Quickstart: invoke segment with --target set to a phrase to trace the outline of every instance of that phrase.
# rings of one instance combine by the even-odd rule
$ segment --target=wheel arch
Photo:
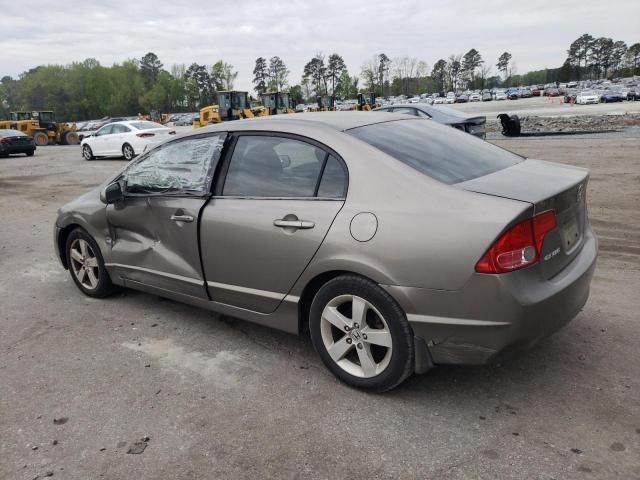
[[[298,332],[305,335],[309,335],[309,315],[312,302],[316,294],[326,283],[335,278],[344,275],[351,275],[361,277],[374,283],[379,284],[379,282],[368,276],[352,270],[337,269],[325,271],[314,276],[307,282],[302,291],[298,305]],[[394,301],[400,305],[395,298]]]
[[[64,268],[68,270],[69,266],[66,249],[67,240],[71,232],[77,228],[83,228],[80,224],[76,223],[72,223],[59,229],[57,233],[56,245],[57,245],[58,252],[57,252]]]

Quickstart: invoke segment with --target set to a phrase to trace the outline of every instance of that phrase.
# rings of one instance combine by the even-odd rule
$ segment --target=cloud
[[[239,72],[236,88],[250,90],[255,57],[279,55],[291,70],[290,82],[298,83],[304,65],[316,52],[341,53],[352,73],[359,73],[361,64],[373,55],[382,52],[389,56],[410,55],[426,61],[431,66],[439,59],[475,48],[479,50],[486,62],[493,65],[503,51],[511,52],[520,72],[562,65],[569,43],[584,32],[634,43],[640,41],[638,26],[640,3],[636,0],[618,0],[606,2],[582,2],[578,5],[552,0],[534,2],[455,0],[398,0],[388,2],[321,0],[268,2],[256,0],[201,2],[193,0],[167,3],[148,0],[79,1],[68,0],[35,16],[32,12],[44,10],[40,1],[25,0],[4,5],[0,22],[0,76],[17,74],[41,64],[52,63],[65,64],[91,57],[106,65],[132,58],[139,58],[149,51],[156,53],[167,68],[174,64],[198,62],[210,65],[221,58],[232,64]]]

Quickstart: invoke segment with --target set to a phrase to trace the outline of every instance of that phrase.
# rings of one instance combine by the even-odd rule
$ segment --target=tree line
[[[503,87],[575,80],[608,78],[640,74],[640,42],[627,47],[625,42],[584,34],[569,45],[566,61],[560,67],[518,74],[516,64],[510,52],[503,52],[494,63],[485,60],[479,51],[473,48],[463,54],[455,54],[437,60],[431,68],[423,59],[407,56],[389,57],[384,53],[375,54],[363,63],[358,72],[349,72],[342,56],[336,52],[327,56],[319,51],[304,65],[302,77],[298,83],[290,84],[290,71],[281,57],[275,56],[268,59],[261,56],[256,59],[252,80],[256,96],[268,91],[290,91],[294,103],[313,102],[318,95],[334,95],[341,99],[355,98],[358,93],[372,92],[378,96],[405,95],[498,87]],[[55,110],[59,119],[79,120],[144,113],[154,110],[165,112],[180,112],[193,111],[215,102],[217,91],[233,89],[238,73],[233,66],[221,59],[211,65],[191,64],[173,65],[167,70],[155,53],[150,52],[139,59],[132,59],[106,67],[93,58],[67,65],[42,65],[23,73],[16,79],[6,76],[0,79],[0,118],[6,118],[9,111],[41,109]]]

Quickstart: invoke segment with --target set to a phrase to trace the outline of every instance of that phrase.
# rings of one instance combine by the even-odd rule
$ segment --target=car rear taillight
[[[142,138],[152,137],[156,135],[154,133],[150,133],[146,132],[148,133],[137,133],[136,136]]]
[[[498,239],[478,262],[475,269],[479,273],[505,273],[529,266],[538,262],[545,236],[557,226],[554,210],[549,210],[517,224],[509,229]]]
[[[0,138],[0,144],[8,144],[10,143],[9,139],[4,138]]]

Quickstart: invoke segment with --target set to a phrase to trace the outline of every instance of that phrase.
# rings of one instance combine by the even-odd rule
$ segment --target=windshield
[[[39,112],[39,120],[43,122],[54,122],[55,120],[53,112]]]
[[[477,178],[519,163],[523,158],[475,137],[447,126],[436,124],[427,120],[412,119],[374,124],[347,130],[346,132],[382,151],[428,176],[447,184],[453,184]]]

